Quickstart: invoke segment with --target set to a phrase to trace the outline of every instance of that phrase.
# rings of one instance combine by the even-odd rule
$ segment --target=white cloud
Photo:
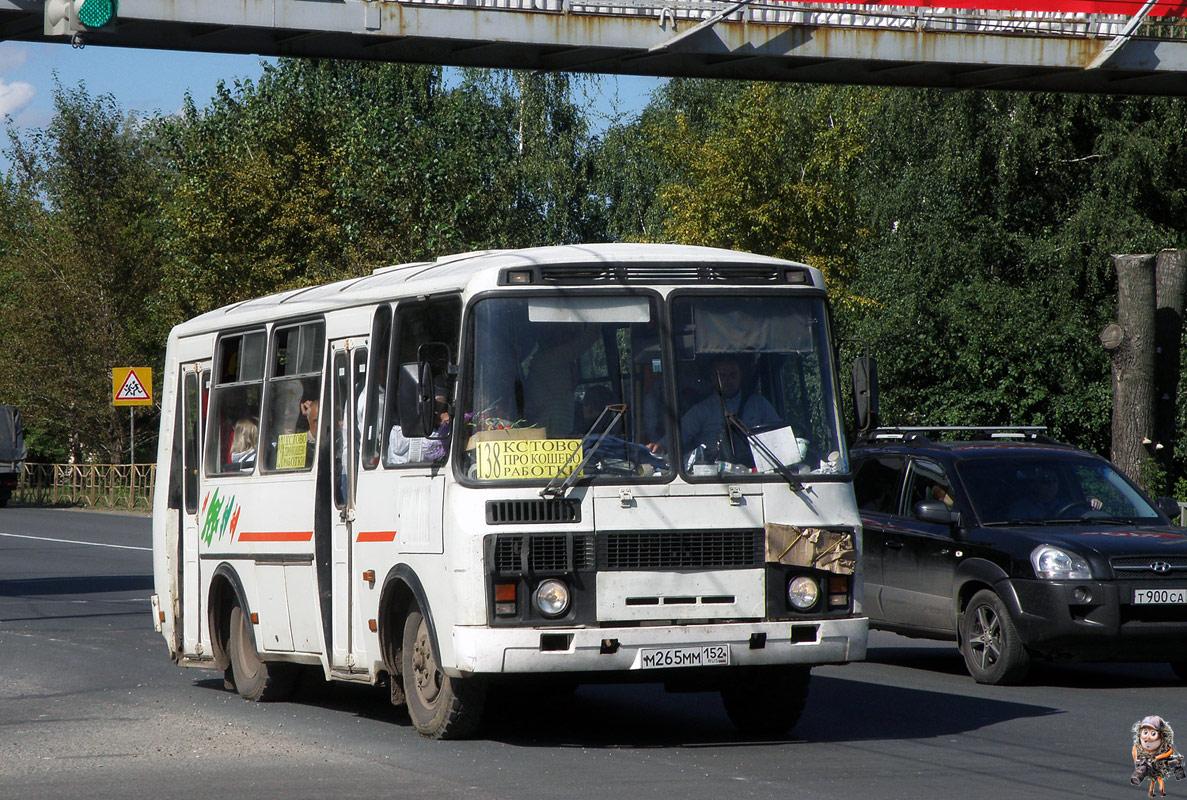
[[[28,106],[36,93],[35,87],[27,82],[19,81],[8,83],[0,79],[0,117],[16,114]]]

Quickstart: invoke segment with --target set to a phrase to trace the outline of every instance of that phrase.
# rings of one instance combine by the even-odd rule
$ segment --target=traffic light
[[[114,30],[119,0],[45,0],[44,34],[54,36],[99,31],[109,32]]]

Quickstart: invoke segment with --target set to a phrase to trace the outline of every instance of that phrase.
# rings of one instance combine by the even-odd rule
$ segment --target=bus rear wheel
[[[792,729],[799,720],[806,702],[810,680],[810,667],[800,666],[760,667],[742,670],[727,679],[721,688],[720,693],[727,715],[742,734],[753,736],[782,736]]]
[[[428,625],[419,609],[413,608],[405,619],[402,643],[401,670],[408,713],[415,728],[424,736],[436,739],[454,739],[466,737],[474,733],[480,723],[486,694],[485,680],[478,678],[451,678],[441,671],[435,657]]]
[[[264,702],[282,700],[291,695],[299,673],[296,664],[263,661],[256,650],[248,618],[240,605],[236,604],[231,608],[228,648],[231,665],[231,678],[238,693],[247,700]]]

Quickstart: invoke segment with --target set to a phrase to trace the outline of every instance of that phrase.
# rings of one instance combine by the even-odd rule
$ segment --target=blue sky
[[[92,95],[111,93],[125,111],[149,115],[157,112],[167,114],[178,111],[188,90],[200,108],[210,100],[220,79],[232,85],[235,79],[258,79],[265,61],[262,57],[146,50],[93,46],[77,50],[66,44],[36,44],[6,41],[0,43],[0,119],[8,115],[19,129],[42,127],[51,119],[55,72],[62,84],[71,87],[83,81]],[[598,91],[591,100],[601,115],[609,115],[616,105],[620,113],[634,114],[646,104],[650,92],[663,83],[660,79],[605,76],[598,81]],[[0,148],[7,147],[7,139],[2,139]]]

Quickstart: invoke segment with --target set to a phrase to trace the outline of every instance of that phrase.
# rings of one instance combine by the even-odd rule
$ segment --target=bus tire
[[[481,678],[451,678],[441,671],[434,655],[430,632],[421,611],[413,605],[405,619],[401,655],[401,669],[408,713],[415,728],[424,736],[435,739],[458,739],[472,735],[480,724],[486,693],[485,681]]]
[[[285,699],[292,694],[298,674],[296,665],[278,662],[263,661],[256,651],[248,617],[237,602],[232,607],[230,614],[228,649],[231,665],[231,678],[238,693],[247,700],[267,702]]]
[[[810,679],[810,667],[801,666],[763,667],[740,670],[726,680],[720,691],[726,714],[741,734],[751,736],[782,736],[792,729],[800,718],[808,695]]]

